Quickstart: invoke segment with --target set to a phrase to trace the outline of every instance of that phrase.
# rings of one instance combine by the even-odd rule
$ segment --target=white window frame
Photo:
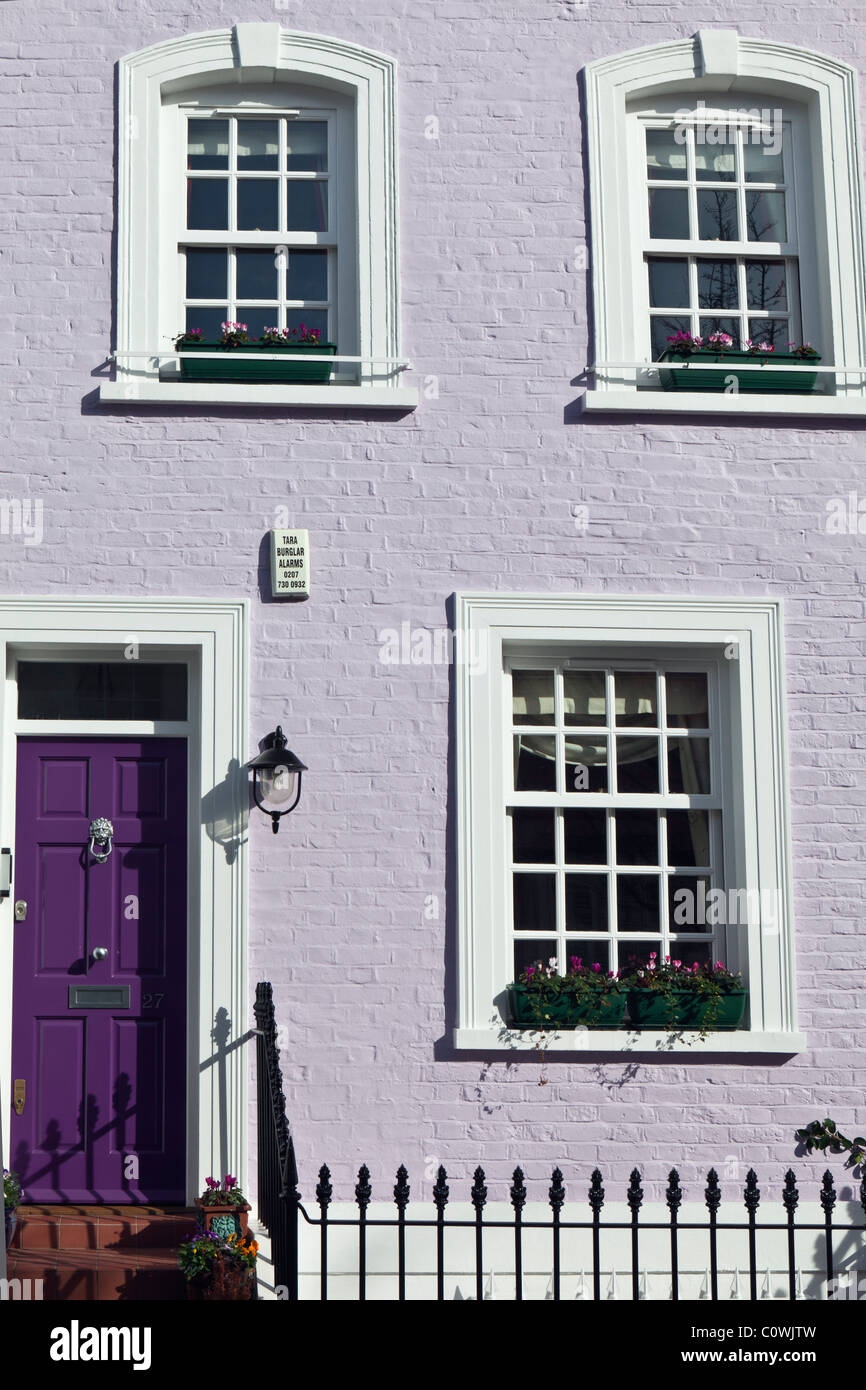
[[[584,72],[588,146],[589,219],[594,325],[590,383],[582,402],[583,410],[715,414],[866,415],[866,286],[857,72],[853,67],[829,56],[770,40],[741,36],[730,30],[703,30],[691,38],[624,53],[588,64]],[[641,364],[647,359],[644,307],[647,300],[642,252],[645,228],[645,169],[636,180],[635,114],[687,109],[705,95],[708,105],[723,91],[730,109],[752,109],[758,92],[762,109],[793,104],[796,137],[807,135],[811,159],[797,159],[799,205],[816,209],[814,236],[803,246],[803,217],[799,224],[803,331],[822,353],[822,367],[835,365],[835,395],[784,396],[638,390]]]
[[[648,197],[644,202],[644,228],[635,239],[636,253],[643,261],[644,273],[636,284],[644,305],[643,338],[637,333],[638,355],[652,361],[649,321],[651,316],[647,263],[650,258],[686,259],[689,267],[690,307],[655,311],[662,317],[691,319],[691,331],[699,334],[701,319],[742,317],[745,331],[738,337],[745,342],[749,318],[788,318],[788,340],[803,341],[802,319],[817,324],[820,313],[817,294],[818,275],[814,252],[813,207],[810,172],[805,152],[808,146],[808,123],[801,112],[788,111],[784,114],[782,140],[785,163],[785,197],[788,240],[784,243],[748,241],[745,235],[745,196],[754,186],[741,180],[723,186],[737,195],[739,220],[744,233],[740,240],[720,243],[696,239],[670,240],[650,237]],[[769,310],[748,310],[745,262],[762,260],[780,264],[786,267],[788,307],[776,313]],[[737,263],[739,309],[733,310],[699,308],[697,270],[699,261],[726,260]],[[670,129],[677,119],[672,111],[667,117],[639,117],[631,123],[636,146],[631,155],[636,177],[643,176],[645,191],[650,183],[645,156],[645,132],[649,129]],[[694,147],[692,131],[685,130],[689,173],[685,182],[656,183],[656,189],[685,189],[690,201],[713,182],[698,183],[694,176]],[[657,369],[637,370],[636,379],[642,385],[658,388]],[[737,121],[737,135],[750,140],[752,123]],[[710,109],[720,109],[720,104],[713,100]],[[681,99],[677,101],[677,111],[684,110]],[[800,283],[805,281],[805,293],[801,296]],[[688,125],[696,127],[698,122],[689,120]]]
[[[713,958],[729,961],[738,948],[737,932],[721,922],[708,932],[667,923],[666,890],[661,894],[658,932],[644,934],[627,928],[622,935],[617,922],[617,877],[649,875],[664,881],[671,872],[667,865],[667,845],[656,867],[623,860],[613,854],[611,819],[606,817],[607,852],[604,863],[590,865],[566,860],[562,840],[565,824],[556,825],[556,861],[514,861],[509,813],[522,808],[545,808],[568,811],[606,811],[651,810],[664,813],[694,807],[706,811],[709,818],[710,860],[706,870],[689,870],[686,876],[709,878],[712,888],[723,888],[725,871],[721,828],[733,811],[727,770],[720,746],[720,735],[730,720],[717,668],[724,658],[710,651],[685,658],[676,649],[635,657],[623,654],[613,658],[598,654],[564,655],[535,643],[503,651],[503,762],[506,767],[513,752],[510,739],[517,735],[580,737],[588,732],[562,723],[562,700],[556,695],[558,714],[553,725],[514,725],[509,702],[509,677],[519,670],[605,670],[606,725],[593,726],[592,735],[608,740],[607,790],[576,792],[568,786],[568,766],[557,768],[557,781],[564,791],[517,791],[510,783],[503,788],[509,895],[505,908],[505,921],[513,922],[514,872],[567,879],[569,875],[603,876],[607,883],[607,919],[603,927],[586,929],[586,937],[595,941],[606,937],[618,949],[618,960],[611,959],[612,968],[627,966],[630,946],[637,950],[640,938],[649,938],[658,951],[676,953],[666,937],[672,929],[676,940],[713,947]],[[617,771],[612,739],[661,735],[669,749],[673,738],[704,737],[705,730],[680,733],[665,720],[663,681],[657,708],[658,729],[630,728],[614,719],[613,671],[668,672],[701,671],[707,674],[708,705],[707,744],[710,768],[710,787],[704,794],[667,791],[668,776],[664,756],[659,758],[659,792],[653,793],[612,790]],[[566,933],[565,893],[557,893],[556,940],[545,954],[566,962],[571,954],[580,954],[579,937],[571,934],[563,952]],[[497,947],[509,953],[521,938],[510,929],[507,941],[497,935]],[[508,956],[495,966],[497,976],[512,966]],[[558,764],[562,754],[558,737],[555,756]]]
[[[756,904],[773,905],[727,935],[728,965],[742,970],[750,988],[749,1024],[736,1032],[678,1036],[622,1030],[561,1031],[549,1039],[549,1051],[573,1052],[798,1053],[807,1043],[797,1030],[781,602],[777,600],[615,596],[480,594],[463,593],[456,596],[457,726],[458,1011],[454,1040],[457,1049],[505,1051],[534,1048],[537,1040],[506,1026],[500,1006],[509,979],[509,857],[505,808],[510,758],[504,757],[510,726],[505,670],[509,652],[558,651],[592,659],[655,659],[658,652],[701,661],[711,651],[720,664],[720,711],[729,731],[723,774],[725,885],[745,891]]]
[[[399,337],[396,103],[396,63],[389,57],[337,39],[282,30],[276,23],[245,23],[226,29],[168,40],[119,60],[117,321],[116,378],[100,386],[100,401],[109,404],[189,403],[202,404],[315,405],[325,410],[343,407],[410,409],[417,405],[417,389],[403,385]],[[353,105],[355,188],[356,344],[361,361],[358,385],[273,385],[159,381],[159,351],[169,350],[166,308],[177,304],[178,230],[174,200],[165,195],[183,155],[177,148],[177,123],[166,117],[166,107],[181,95],[226,84],[234,90],[238,108],[261,113],[277,87],[289,84],[320,89],[326,106],[329,93]]]
[[[167,208],[174,206],[174,216],[165,215],[160,224],[166,240],[160,254],[169,268],[176,255],[176,280],[169,273],[161,279],[162,319],[173,334],[186,328],[186,250],[229,247],[229,277],[234,277],[234,253],[248,249],[272,250],[278,267],[278,304],[273,307],[272,323],[280,328],[285,307],[284,282],[286,260],[297,249],[319,249],[327,254],[329,329],[323,340],[336,341],[342,354],[358,353],[357,278],[357,251],[355,247],[354,191],[356,187],[353,144],[354,112],[347,98],[323,90],[320,97],[322,105],[299,106],[297,99],[292,104],[292,120],[324,122],[328,129],[328,230],[323,233],[312,232],[212,230],[186,228],[187,120],[203,117],[228,117],[235,130],[230,130],[230,146],[236,146],[236,129],[243,118],[281,117],[279,169],[273,176],[278,185],[282,221],[286,185],[290,176],[285,169],[283,131],[291,128],[271,95],[263,104],[246,101],[229,109],[225,103],[231,99],[231,89],[223,89],[221,100],[217,89],[214,101],[179,101],[174,108],[164,108],[163,120],[176,122],[176,131],[168,137],[178,156],[175,166],[169,160],[163,198]],[[257,173],[239,174],[233,170],[193,172],[193,177],[226,177],[230,187],[240,178],[255,178]],[[359,372],[350,364],[336,366],[333,380],[355,383]],[[228,302],[227,318],[242,321],[246,306]],[[220,295],[216,302],[232,301],[232,293]],[[179,366],[174,362],[167,370],[179,377]]]

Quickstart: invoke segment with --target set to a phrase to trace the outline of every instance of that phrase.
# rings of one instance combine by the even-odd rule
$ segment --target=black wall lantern
[[[264,813],[271,816],[273,833],[278,833],[280,818],[294,809],[300,800],[302,772],[308,769],[288,748],[281,726],[277,726],[276,731],[266,737],[264,750],[246,765],[252,772],[255,803]]]

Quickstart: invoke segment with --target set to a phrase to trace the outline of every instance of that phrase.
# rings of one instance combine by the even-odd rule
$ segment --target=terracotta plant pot
[[[212,1275],[208,1279],[198,1278],[187,1282],[187,1298],[191,1301],[238,1301],[249,1300],[253,1298],[255,1287],[255,1278],[254,1271],[233,1266],[227,1262],[219,1260],[214,1263]]]
[[[250,1204],[236,1205],[218,1203],[204,1204],[200,1199],[196,1199],[195,1204],[200,1226],[207,1231],[213,1230],[216,1234],[224,1238],[234,1234],[246,1238],[248,1227],[248,1214],[251,1209]]]

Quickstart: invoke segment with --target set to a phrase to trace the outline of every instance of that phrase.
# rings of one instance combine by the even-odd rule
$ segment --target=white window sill
[[[582,412],[625,412],[635,414],[658,413],[672,414],[743,415],[866,417],[866,396],[801,396],[776,394],[714,393],[614,389],[610,390],[587,390],[581,400]]]
[[[567,1052],[658,1055],[663,1054],[689,1054],[697,1056],[715,1053],[781,1054],[792,1055],[804,1052],[807,1046],[806,1034],[798,1032],[762,1032],[742,1030],[711,1032],[702,1039],[698,1030],[683,1030],[670,1034],[664,1031],[619,1029],[615,1030],[591,1029],[564,1030],[546,1036],[543,1049],[539,1045],[539,1035],[533,1031],[509,1029],[505,1024],[486,1028],[456,1028],[453,1033],[454,1047],[461,1050],[508,1053],[513,1051],[554,1053]]]
[[[244,405],[256,407],[290,406],[317,407],[324,413],[334,409],[385,410],[410,411],[418,406],[417,388],[384,388],[330,385],[287,385],[188,383],[161,382],[129,384],[115,381],[101,383],[99,390],[99,402],[113,405],[122,404],[132,409],[140,405]]]

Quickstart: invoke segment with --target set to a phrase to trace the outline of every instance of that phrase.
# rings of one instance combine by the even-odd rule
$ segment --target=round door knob
[[[105,959],[108,955],[108,949],[101,946],[93,949],[92,953],[95,960],[100,961]]]

